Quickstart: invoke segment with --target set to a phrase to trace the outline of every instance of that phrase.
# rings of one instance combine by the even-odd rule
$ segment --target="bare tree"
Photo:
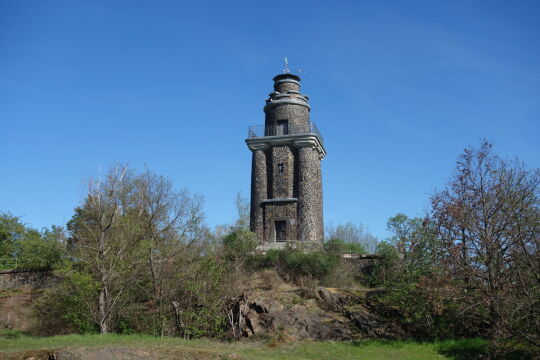
[[[479,149],[467,149],[458,159],[456,172],[447,187],[433,196],[431,218],[446,249],[447,270],[464,289],[469,300],[467,311],[477,311],[482,308],[487,312],[490,326],[489,334],[494,341],[510,337],[540,347],[540,196],[540,173],[538,169],[528,170],[519,161],[505,161],[493,154],[489,143],[484,142]]]
[[[242,196],[241,192],[237,192],[236,196],[235,203],[237,209],[238,217],[233,227],[233,228],[238,229],[245,230],[249,230],[250,222],[250,203],[248,199]]]
[[[136,189],[138,206],[145,213],[143,226],[147,241],[147,257],[152,287],[152,297],[156,313],[157,327],[160,335],[164,335],[166,315],[172,305],[178,317],[178,302],[173,301],[173,294],[177,285],[175,279],[181,266],[177,260],[186,256],[186,250],[191,244],[199,242],[205,237],[207,230],[203,224],[204,215],[202,211],[203,200],[201,196],[192,196],[187,190],[175,191],[170,181],[147,170],[146,172],[136,177],[134,184]]]
[[[358,244],[366,251],[371,253],[375,252],[378,243],[378,239],[368,231],[364,225],[360,223],[346,222],[348,223],[342,223],[335,226],[332,224],[326,225],[326,236],[327,240],[338,239],[347,244]]]

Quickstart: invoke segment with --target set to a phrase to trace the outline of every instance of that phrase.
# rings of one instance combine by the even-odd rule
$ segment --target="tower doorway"
[[[282,220],[280,220],[274,222],[275,232],[276,238],[276,242],[284,242],[287,240],[286,237],[286,221]]]

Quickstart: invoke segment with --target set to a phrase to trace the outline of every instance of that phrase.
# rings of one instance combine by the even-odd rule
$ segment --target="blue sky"
[[[466,146],[478,144],[483,137],[495,143],[495,151],[505,157],[518,157],[531,167],[540,167],[540,40],[540,1],[294,1],[290,2],[234,1],[0,1],[0,211],[9,211],[35,227],[65,224],[84,197],[86,182],[115,162],[125,162],[140,170],[145,166],[171,179],[176,187],[205,195],[205,210],[209,226],[235,220],[234,198],[237,190],[249,197],[251,155],[244,142],[249,125],[264,123],[263,101],[272,88],[272,77],[282,71],[284,55],[293,69],[303,68],[302,91],[310,96],[312,117],[323,134],[328,155],[323,162],[324,208],[326,222],[363,222],[375,236],[386,237],[386,220],[399,211],[412,216],[423,214],[433,191],[441,189],[452,174],[456,158]]]

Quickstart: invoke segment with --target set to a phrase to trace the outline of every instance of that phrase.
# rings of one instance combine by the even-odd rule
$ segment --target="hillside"
[[[234,324],[233,336],[239,338],[278,338],[282,341],[299,340],[351,340],[372,337],[400,337],[403,331],[390,322],[386,322],[377,314],[381,309],[373,296],[378,290],[368,289],[340,289],[320,287],[299,286],[285,281],[273,270],[264,270],[252,273],[244,284],[242,293],[236,298],[230,318]],[[31,331],[33,322],[31,307],[41,295],[45,289],[57,281],[57,277],[51,273],[41,272],[26,272],[22,273],[0,273],[0,329]]]

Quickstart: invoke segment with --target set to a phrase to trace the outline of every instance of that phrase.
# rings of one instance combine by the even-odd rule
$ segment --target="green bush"
[[[253,255],[248,262],[248,266],[255,270],[269,268],[274,268],[281,274],[293,279],[305,276],[310,276],[317,279],[321,279],[328,275],[339,263],[339,257],[330,255],[320,251],[307,253],[295,250],[269,250],[265,255],[259,254]]]
[[[246,230],[238,229],[227,235],[223,240],[223,250],[225,258],[230,261],[237,261],[245,258],[252,252],[256,249],[257,243],[257,239],[256,235],[252,232]]]
[[[178,291],[176,295],[182,309],[181,318],[184,325],[183,332],[179,335],[189,338],[212,337],[220,337],[226,328],[226,319],[224,309],[226,299],[229,288],[233,284],[229,283],[227,267],[221,262],[210,256],[199,259],[190,272],[178,282]]]
[[[89,275],[82,272],[69,270],[61,274],[62,280],[59,284],[48,290],[44,294],[34,306],[33,310],[36,320],[36,325],[34,331],[40,335],[51,335],[75,333],[85,333],[96,332],[99,328],[97,324],[92,317],[92,312],[96,310],[95,305],[92,300],[97,292],[99,287],[96,281]]]

